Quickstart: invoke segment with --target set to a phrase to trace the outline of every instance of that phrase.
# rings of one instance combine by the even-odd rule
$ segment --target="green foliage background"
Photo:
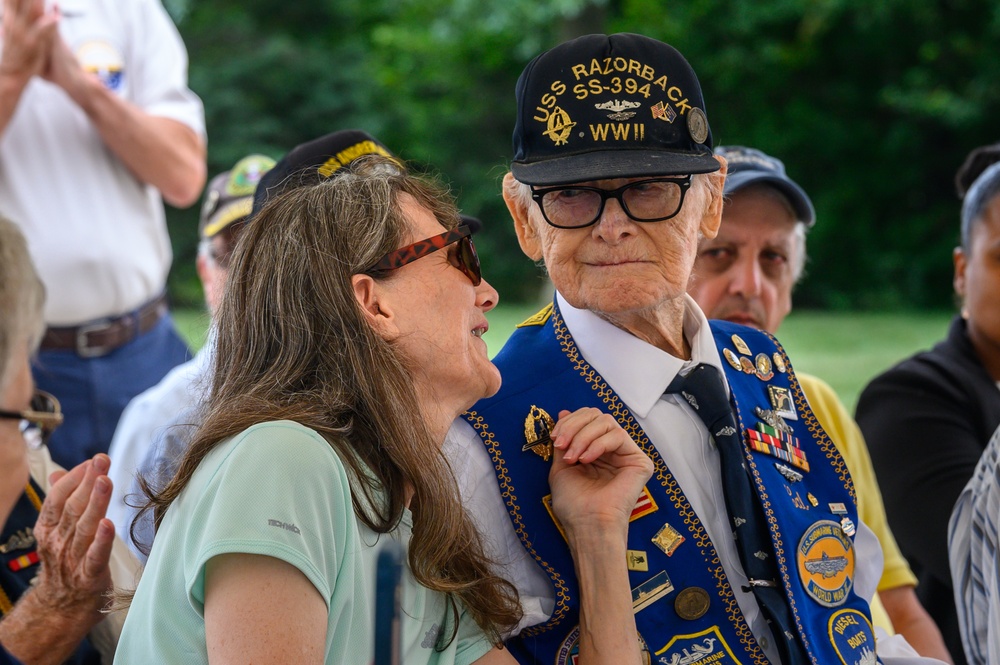
[[[514,84],[524,66],[535,54],[573,36],[594,32],[638,32],[672,43],[689,59],[700,77],[716,144],[751,144],[783,159],[790,174],[810,192],[819,215],[811,235],[809,275],[797,292],[797,305],[837,309],[947,307],[951,297],[951,250],[957,239],[959,205],[952,175],[971,147],[1000,140],[995,122],[1000,110],[1000,4],[986,0],[689,0],[677,3],[658,0],[315,0],[306,3],[277,0],[165,0],[189,48],[191,86],[205,101],[209,135],[209,173],[218,173],[252,151],[279,157],[297,143],[337,129],[356,127],[370,131],[403,157],[440,174],[452,183],[462,208],[487,223],[477,242],[489,277],[508,302],[535,298],[542,283],[536,268],[519,252],[498,187],[511,153],[510,137],[514,121]],[[181,303],[201,299],[193,269],[197,210],[169,211],[176,255],[170,290]]]

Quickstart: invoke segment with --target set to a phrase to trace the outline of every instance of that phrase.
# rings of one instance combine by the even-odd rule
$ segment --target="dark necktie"
[[[698,365],[685,376],[678,375],[667,388],[666,393],[680,393],[703,422],[716,443],[720,456],[723,492],[741,563],[749,580],[749,587],[743,587],[744,591],[752,591],[774,635],[783,662],[787,665],[804,665],[811,662],[797,636],[798,632],[780,584],[771,541],[761,506],[753,489],[735,419],[720,372],[714,366],[702,363]]]

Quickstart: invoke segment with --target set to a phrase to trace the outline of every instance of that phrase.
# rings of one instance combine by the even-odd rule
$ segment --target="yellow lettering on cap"
[[[661,90],[666,91],[667,77],[668,76],[664,75],[653,81],[653,85],[657,85],[657,86],[661,87]]]
[[[543,95],[541,99],[541,103],[544,107],[548,108],[552,108],[557,102],[557,97],[554,95],[548,93]]]
[[[555,95],[560,96],[566,92],[566,86],[561,81],[557,80],[551,84],[550,89]]]
[[[644,65],[641,71],[637,74],[639,77],[652,82],[654,75],[654,71],[652,67],[648,65]]]
[[[589,86],[591,94],[601,94],[604,90],[603,86],[602,86],[600,81],[596,79],[591,79],[589,82]]]
[[[687,98],[676,102],[676,105],[678,109],[679,114],[684,115],[686,111],[691,109],[690,105]]]
[[[583,64],[579,64],[572,66],[571,71],[576,79],[578,80],[582,77],[587,75],[587,67]]]
[[[630,136],[638,141],[645,137],[644,124],[640,123],[627,124],[621,123],[604,123],[596,125],[589,125],[593,140],[603,142],[608,140],[609,131],[611,136],[612,140],[621,141],[629,140]]]
[[[607,141],[608,125],[606,124],[601,124],[599,125],[589,125],[591,132],[593,140],[598,141]]]
[[[627,71],[628,67],[628,62],[625,58],[621,57],[616,57],[613,62],[615,70],[620,72]]]
[[[677,102],[683,95],[683,93],[679,87],[675,86],[671,86],[666,92],[668,97],[671,101]]]
[[[535,110],[538,111],[539,115],[532,116],[534,120],[542,122],[546,122],[550,115],[550,111],[538,105]]]
[[[636,76],[640,76],[640,63],[634,59],[630,59],[628,62],[627,72]]]

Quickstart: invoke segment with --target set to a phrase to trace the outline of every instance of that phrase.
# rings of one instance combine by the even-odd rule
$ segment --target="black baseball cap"
[[[400,173],[406,172],[405,163],[376,138],[362,130],[350,129],[337,131],[298,145],[281,158],[261,179],[254,194],[251,214],[256,215],[268,200],[287,188],[309,184],[333,176],[359,158],[370,155],[380,155],[397,163]],[[461,223],[469,226],[473,234],[481,229],[482,223],[479,219],[461,214]]]
[[[595,34],[575,38],[539,55],[527,65],[516,85],[517,118],[513,136],[514,155],[511,170],[517,181],[532,185],[555,185],[601,179],[714,172],[721,167],[713,155],[711,133],[700,86],[694,70],[677,50],[662,42],[638,34],[620,33],[611,35]]]
[[[265,174],[255,190],[251,214],[256,215],[268,200],[287,187],[306,184],[330,177],[359,157],[374,154],[382,155],[399,163],[401,171],[405,169],[401,161],[386,148],[382,143],[366,132],[359,130],[340,130],[298,145],[281,158],[273,168]]]
[[[728,196],[751,184],[758,183],[765,183],[780,191],[788,200],[796,214],[797,219],[810,227],[815,223],[815,211],[810,199],[803,189],[795,182],[787,176],[783,162],[757,149],[741,146],[718,146],[714,152],[727,160],[728,168],[724,188],[724,196]]]

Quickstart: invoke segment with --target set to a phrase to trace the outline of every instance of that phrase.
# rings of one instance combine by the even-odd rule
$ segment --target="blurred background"
[[[511,154],[515,82],[524,65],[539,52],[571,37],[594,32],[639,32],[675,45],[689,60],[699,75],[716,144],[750,144],[783,159],[790,175],[806,188],[815,203],[819,221],[810,234],[808,274],[798,289],[792,324],[807,310],[826,312],[806,328],[821,334],[817,349],[856,345],[875,333],[900,358],[908,353],[905,333],[924,323],[932,327],[918,344],[943,337],[951,303],[951,251],[957,241],[959,204],[952,176],[971,147],[1000,140],[1000,4],[989,0],[684,0],[310,0],[163,0],[183,35],[190,55],[190,85],[206,102],[211,176],[252,151],[279,157],[297,143],[337,129],[356,127],[370,131],[400,155],[450,182],[463,210],[484,219],[485,230],[476,238],[486,273],[507,304],[529,310],[545,287],[539,272],[519,251],[498,188]],[[169,288],[176,304],[196,308],[202,300],[194,270],[197,206],[168,213],[176,258]],[[864,324],[866,316],[897,325],[901,333]],[[830,326],[853,319],[862,322],[843,331]]]

